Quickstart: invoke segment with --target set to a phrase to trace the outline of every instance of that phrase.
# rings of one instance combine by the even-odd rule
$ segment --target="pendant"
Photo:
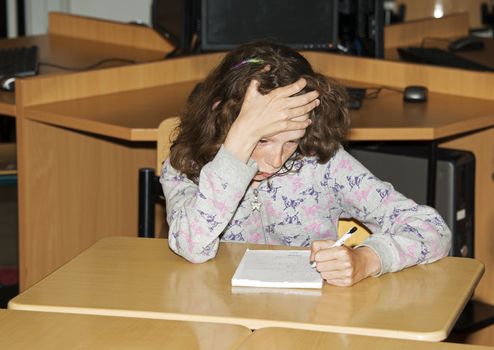
[[[260,211],[260,208],[262,204],[258,199],[258,189],[254,189],[253,194],[254,192],[254,199],[251,203],[252,207],[252,211]]]

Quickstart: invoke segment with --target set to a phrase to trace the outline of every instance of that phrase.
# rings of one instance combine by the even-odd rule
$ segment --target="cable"
[[[117,62],[122,62],[134,64],[136,63],[136,61],[127,59],[115,58],[107,58],[109,59],[104,59],[86,67],[80,68],[69,67],[51,63],[47,62],[40,62],[39,65],[42,66],[47,66],[55,68],[64,70],[77,71],[81,71],[90,70],[96,68],[104,63],[116,61]]]
[[[367,92],[366,90],[365,98],[368,99],[376,99],[381,91],[384,90],[388,90],[398,92],[403,94],[405,92],[401,89],[385,86],[378,86],[376,87],[372,87],[366,88]]]

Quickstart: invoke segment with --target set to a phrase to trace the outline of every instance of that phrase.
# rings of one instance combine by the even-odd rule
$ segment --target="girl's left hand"
[[[350,286],[373,274],[377,274],[381,270],[380,260],[376,253],[371,249],[367,247],[361,247],[354,249],[345,246],[333,247],[334,241],[330,240],[322,240],[312,242],[311,247],[311,253],[310,260],[316,262],[316,269],[327,283],[338,286]]]

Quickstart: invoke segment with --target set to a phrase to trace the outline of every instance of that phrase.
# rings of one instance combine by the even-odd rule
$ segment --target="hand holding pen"
[[[330,248],[339,247],[343,245],[352,235],[353,233],[357,231],[357,228],[358,227],[354,226],[344,234],[333,244],[332,244]],[[316,267],[316,261],[314,260],[312,261],[311,262],[311,267],[314,268]]]
[[[379,256],[369,247],[360,247],[355,249],[343,246],[344,242],[356,232],[357,228],[353,227],[336,241],[326,240],[314,241],[311,246],[311,263],[328,283],[339,286],[350,286],[371,275],[379,273],[381,268]]]

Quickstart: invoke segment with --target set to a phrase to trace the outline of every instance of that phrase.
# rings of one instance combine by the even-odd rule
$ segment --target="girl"
[[[220,240],[311,247],[311,258],[324,279],[334,285],[349,286],[369,276],[395,271],[417,264],[432,262],[448,254],[451,242],[451,233],[435,209],[417,204],[394,190],[392,186],[376,178],[341,147],[349,122],[344,89],[336,82],[313,71],[305,57],[287,47],[269,42],[257,42],[244,45],[227,54],[218,67],[213,70],[190,99],[171,150],[170,159],[165,161],[160,179],[165,193],[170,249],[195,264],[215,257]],[[353,249],[346,246],[331,248],[337,236],[338,219],[354,217],[374,232],[364,243]]]

